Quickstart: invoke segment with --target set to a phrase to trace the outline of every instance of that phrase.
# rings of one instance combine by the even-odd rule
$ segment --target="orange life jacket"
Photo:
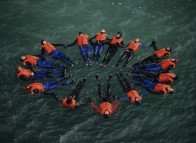
[[[17,73],[17,77],[20,78],[20,76],[24,76],[25,78],[29,78],[31,75],[32,71],[24,68],[22,68],[21,71],[20,71]]]
[[[76,104],[76,100],[74,99],[72,99],[72,103],[70,104],[65,103],[67,102],[67,98],[65,98],[62,102],[62,104],[63,106],[68,108],[75,109]]]
[[[88,43],[88,35],[87,34],[83,34],[83,36],[78,35],[77,38],[77,44],[80,46],[87,45]]]
[[[173,83],[174,82],[173,77],[174,79],[175,75],[174,73],[163,73],[159,75],[158,80],[161,82],[166,82]]]
[[[106,39],[108,35],[105,33],[98,32],[96,38],[97,41],[100,42],[98,41],[102,41],[106,40]]]
[[[45,51],[48,55],[49,54],[53,51],[57,49],[50,43],[48,41],[46,44],[41,46]]]
[[[139,46],[142,44],[139,42],[135,42],[135,40],[132,40],[129,45],[127,49],[131,49],[135,52],[137,52],[139,48]]]
[[[173,62],[172,62],[170,58],[168,59],[167,59],[161,62],[160,64],[163,70],[167,70],[169,66],[171,66],[175,67],[176,64]]]
[[[26,55],[26,58],[23,62],[24,65],[27,63],[31,64],[32,66],[36,66],[37,61],[39,58],[39,57],[28,55]]]
[[[31,87],[30,88],[30,92],[33,93],[34,90],[38,90],[41,94],[42,93],[44,92],[44,88],[42,83],[33,83],[27,86]]]
[[[123,40],[123,38],[119,38],[113,37],[112,38],[111,44],[120,44]],[[118,48],[118,47],[117,46],[117,48]]]
[[[156,84],[154,91],[157,92],[163,92],[164,94],[164,95],[168,93],[168,89],[171,89],[171,86],[170,85],[162,84]]]
[[[136,90],[132,90],[128,92],[127,95],[131,100],[131,103],[135,103],[136,98],[138,98],[141,102],[142,98],[142,96],[141,98]]]
[[[108,114],[112,114],[113,113],[112,108],[112,104],[108,102],[104,102],[100,104],[100,114],[103,115],[106,110],[110,113]]]
[[[170,56],[170,52],[166,51],[166,49],[164,48],[160,48],[162,49],[158,50],[155,52],[154,53],[155,56],[161,58],[159,57],[163,57],[166,53],[167,54]]]

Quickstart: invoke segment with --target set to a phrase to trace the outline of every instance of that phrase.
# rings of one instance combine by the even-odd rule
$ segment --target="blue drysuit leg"
[[[37,59],[39,60],[37,60],[37,64],[39,67],[48,68],[53,68],[54,67],[54,63],[48,60]]]
[[[42,79],[46,78],[46,71],[44,70],[38,70],[40,71],[36,71],[34,74],[33,78],[36,79]]]

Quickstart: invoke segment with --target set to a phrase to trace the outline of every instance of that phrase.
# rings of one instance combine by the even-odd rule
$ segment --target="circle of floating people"
[[[175,90],[169,85],[177,79],[177,75],[169,70],[175,67],[179,60],[170,57],[172,49],[171,47],[162,48],[158,48],[155,39],[150,44],[142,45],[139,38],[133,39],[126,45],[124,41],[121,32],[117,32],[111,39],[103,28],[94,36],[89,39],[88,35],[80,31],[73,42],[69,44],[63,42],[59,44],[53,44],[45,40],[41,40],[41,55],[26,55],[19,57],[24,66],[17,66],[16,69],[18,78],[24,81],[28,81],[30,84],[23,88],[25,93],[37,94],[39,93],[47,95],[51,95],[64,107],[72,109],[75,109],[82,106],[88,105],[105,118],[108,118],[117,110],[119,101],[128,104],[133,104],[136,106],[141,105],[143,98],[147,95],[147,91],[156,94],[161,94],[163,95],[172,94]],[[102,67],[106,67],[109,62],[111,62],[114,56],[118,57],[117,53],[119,48],[123,48],[124,52],[120,56],[117,62],[112,68],[116,68],[120,66],[128,71],[126,75],[118,71],[115,75],[109,75],[106,79],[106,92],[102,92],[101,83],[101,78],[97,73],[94,80],[96,81],[98,93],[97,100],[100,105],[95,105],[94,102],[90,96],[81,101],[79,97],[80,93],[85,85],[87,78],[79,79],[79,80],[74,88],[69,94],[62,98],[51,90],[64,86],[71,85],[76,81],[72,79],[72,76],[67,73],[69,69],[78,64],[76,61],[57,49],[56,47],[63,47],[67,49],[74,45],[78,45],[78,51],[81,56],[81,58],[86,66],[96,65],[100,64]],[[131,65],[129,63],[135,56],[140,48],[145,50],[149,48],[155,49],[153,54],[136,63]],[[111,82],[113,76],[116,76],[122,88],[124,95],[120,96],[117,96],[111,92]],[[143,88],[145,92],[138,92],[137,87]],[[38,82],[42,79],[49,79],[44,82]],[[49,57],[53,58],[55,62],[47,59]],[[102,50],[106,50],[104,56]]]

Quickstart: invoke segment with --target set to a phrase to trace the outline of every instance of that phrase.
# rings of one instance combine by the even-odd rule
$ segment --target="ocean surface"
[[[196,49],[195,45],[196,41],[196,0],[92,0],[0,0],[0,71],[1,69],[0,79],[0,143],[196,143],[196,118],[195,114],[196,104]],[[158,47],[172,46],[173,50],[170,57],[178,58],[179,62],[177,66],[172,71],[176,73],[179,78],[171,85],[175,90],[175,94],[164,96],[148,93],[144,98],[141,106],[136,106],[123,103],[120,103],[116,112],[107,120],[94,111],[90,106],[85,106],[74,110],[70,110],[62,107],[52,96],[24,94],[23,89],[28,83],[17,79],[15,69],[15,65],[22,65],[19,59],[22,55],[31,54],[40,54],[40,41],[44,39],[53,43],[72,43],[80,30],[92,37],[102,28],[105,28],[110,37],[114,36],[117,31],[121,31],[126,44],[127,42],[138,37],[139,37],[143,45],[151,43],[152,39],[156,39]],[[112,83],[112,94],[120,96],[125,96],[114,74],[122,69],[120,68],[112,68],[119,58],[125,49],[120,49],[105,69],[99,65],[85,66],[79,53],[77,45],[66,49],[62,47],[58,47],[58,49],[68,55],[80,64],[68,70],[68,74],[71,74],[76,81],[73,85],[66,87],[62,87],[54,90],[61,98],[65,97],[75,86],[78,80],[86,77],[87,81],[80,95],[80,100],[84,101],[86,97],[90,96],[96,104],[98,104],[97,91],[95,76],[98,73],[101,77],[101,83],[104,89],[106,86],[106,79],[109,74],[113,74]],[[133,64],[150,55],[153,53],[153,47],[148,49],[140,49],[130,64]],[[127,75],[128,71],[126,68],[121,71]],[[137,88],[141,92],[145,92],[142,88]],[[105,48],[102,57],[106,50]]]

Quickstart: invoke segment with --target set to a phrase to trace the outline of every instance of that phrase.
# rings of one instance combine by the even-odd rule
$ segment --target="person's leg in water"
[[[38,79],[42,79],[46,78],[46,71],[44,70],[37,70],[39,71],[35,71],[34,74],[33,79],[36,79],[34,80]]]
[[[86,80],[87,79],[82,79],[84,80],[80,80],[77,85],[75,89],[68,95],[71,96],[75,96],[75,100],[78,100],[79,99],[79,95],[83,87]]]
[[[116,76],[122,88],[125,93],[127,92],[127,88],[124,82],[118,73],[116,73]]]
[[[97,84],[98,94],[99,101],[100,103],[103,102],[103,94],[101,89],[100,78],[99,80],[99,75],[96,75]]]
[[[46,71],[46,77],[49,78],[54,78],[65,77],[65,79],[69,79],[71,76],[72,75],[65,76],[66,74],[66,68],[62,69],[55,69],[51,71]]]
[[[92,60],[95,61],[97,61],[97,56],[99,45],[97,44],[95,44],[93,48],[94,51],[93,52]]]
[[[129,81],[120,73],[120,77],[121,77],[126,87],[126,92],[130,92],[128,91],[133,90],[133,88]]]
[[[91,64],[92,63],[91,56],[91,50],[89,46],[88,45],[84,45],[85,50],[85,54],[87,58],[88,64]]]
[[[112,46],[109,46],[102,61],[102,64],[106,64],[105,63],[110,53],[111,47]]]
[[[115,66],[116,67],[118,67],[121,62],[125,59],[128,53],[128,51],[124,51],[124,52],[119,59]]]
[[[98,47],[98,51],[96,57],[96,61],[98,62],[100,58],[101,52],[103,51],[104,47],[104,45],[99,45]]]
[[[109,55],[105,63],[105,65],[109,63],[114,55],[116,54],[117,50],[117,48],[113,47],[111,50]]]
[[[128,64],[131,59],[134,59],[132,58],[136,55],[135,54],[133,50],[131,50],[127,53],[126,58],[126,59],[122,67],[123,67],[123,68],[127,66],[125,65],[129,65]]]
[[[38,59],[36,65],[37,63],[37,66],[44,68],[54,68],[54,63],[48,60],[46,60]]]
[[[144,80],[142,84],[140,86],[146,89],[150,91],[153,91],[156,85],[157,84],[149,80]],[[150,89],[151,90],[149,90],[149,89]]]
[[[111,86],[110,81],[112,77],[112,76],[111,74],[108,78],[107,82],[107,86],[106,95],[104,98],[104,101],[107,102],[111,102]]]
[[[82,45],[82,47],[80,47],[80,53],[86,65],[87,63],[88,65],[88,60],[85,53],[85,49]]]

